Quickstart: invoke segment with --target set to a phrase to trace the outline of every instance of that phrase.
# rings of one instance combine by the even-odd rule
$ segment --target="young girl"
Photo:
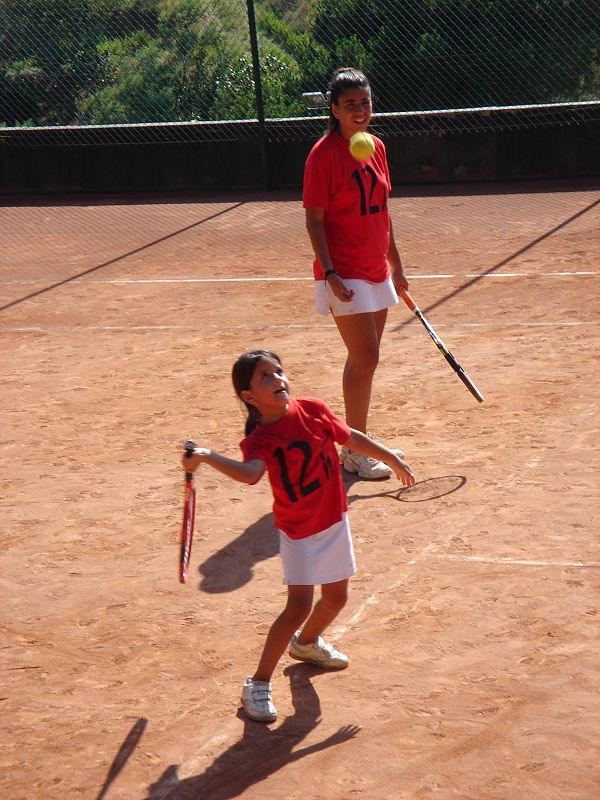
[[[329,669],[343,669],[349,664],[348,657],[325,642],[320,636],[345,605],[349,579],[356,571],[347,511],[347,499],[335,446],[337,442],[386,463],[405,487],[415,484],[411,470],[395,453],[339,420],[320,399],[304,397],[295,399],[290,396],[290,387],[279,357],[269,350],[251,350],[242,355],[233,366],[232,377],[235,391],[247,408],[246,436],[239,445],[245,460],[236,460],[199,446],[190,457],[183,456],[183,468],[193,471],[204,462],[233,479],[248,484],[255,484],[267,469],[274,497],[273,512],[279,535],[284,578],[288,591],[286,607],[271,626],[256,672],[243,684],[242,701],[247,716],[257,721],[272,722],[277,718],[271,692],[271,676],[287,646],[291,657]],[[321,585],[321,597],[313,607],[314,585]]]
[[[378,363],[380,346],[389,307],[399,301],[394,288],[408,288],[388,213],[388,198],[391,187],[384,143],[374,136],[375,152],[366,162],[359,162],[350,154],[349,141],[353,134],[366,131],[372,118],[371,91],[365,75],[354,68],[342,68],[335,71],[330,82],[329,106],[330,110],[329,131],[312,148],[305,165],[303,198],[308,232],[316,258],[313,265],[318,313],[326,315],[331,312],[347,351],[343,382],[346,422],[354,429],[366,433],[373,377]],[[345,469],[367,479],[378,479],[392,474],[390,467],[376,458],[345,447],[340,458]]]

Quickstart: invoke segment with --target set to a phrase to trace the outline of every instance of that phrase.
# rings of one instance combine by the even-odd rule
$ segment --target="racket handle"
[[[197,446],[196,443],[191,440],[188,440],[185,445],[185,453],[187,457],[189,457],[194,454],[193,453]]]
[[[400,295],[410,310],[414,312],[417,308],[416,304],[406,289],[400,289],[399,292]]]
[[[185,445],[185,454],[188,458],[192,456],[197,445],[192,440],[188,440]],[[194,475],[193,472],[185,471],[185,477],[186,483],[191,483]]]

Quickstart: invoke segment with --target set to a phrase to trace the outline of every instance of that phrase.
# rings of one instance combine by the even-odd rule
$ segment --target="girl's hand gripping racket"
[[[420,320],[428,332],[433,341],[462,382],[476,399],[480,402],[484,402],[484,397],[439,337],[422,312],[405,289],[400,289],[399,293],[408,307]]]
[[[186,584],[188,576],[188,569],[190,561],[194,527],[196,496],[196,491],[194,483],[194,474],[190,471],[185,471],[185,486],[182,528],[181,533],[179,567],[179,581]],[[191,456],[196,448],[196,444],[192,441],[188,441],[185,446],[185,452],[187,456]]]

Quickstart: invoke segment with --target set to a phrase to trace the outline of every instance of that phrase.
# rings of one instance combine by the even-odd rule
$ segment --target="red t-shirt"
[[[264,426],[258,425],[240,444],[245,462],[258,459],[265,462],[274,497],[273,509],[276,526],[293,539],[301,539],[324,530],[340,520],[347,509],[347,498],[334,441],[344,445],[352,431],[347,424],[335,416],[322,400],[306,397],[290,399],[287,414],[276,422]]]
[[[303,207],[318,207],[324,209],[324,227],[333,266],[342,278],[358,278],[372,282],[382,282],[390,275],[386,258],[389,242],[388,198],[391,187],[384,143],[374,135],[375,152],[364,164],[353,158],[349,150],[349,142],[336,131],[332,131],[313,146],[305,164],[303,198]],[[313,263],[315,280],[323,279],[323,271],[317,259]]]

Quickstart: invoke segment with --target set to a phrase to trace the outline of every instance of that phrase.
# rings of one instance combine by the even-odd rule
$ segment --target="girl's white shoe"
[[[256,681],[249,677],[243,683],[242,695],[241,699],[246,715],[253,720],[264,722],[274,722],[277,718],[277,712],[272,702],[271,683],[264,681]]]
[[[319,637],[315,643],[301,645],[298,641],[300,631],[297,631],[292,638],[290,643],[289,654],[292,658],[313,664],[325,669],[343,669],[347,667],[349,663],[349,658],[343,653],[339,651]]]

